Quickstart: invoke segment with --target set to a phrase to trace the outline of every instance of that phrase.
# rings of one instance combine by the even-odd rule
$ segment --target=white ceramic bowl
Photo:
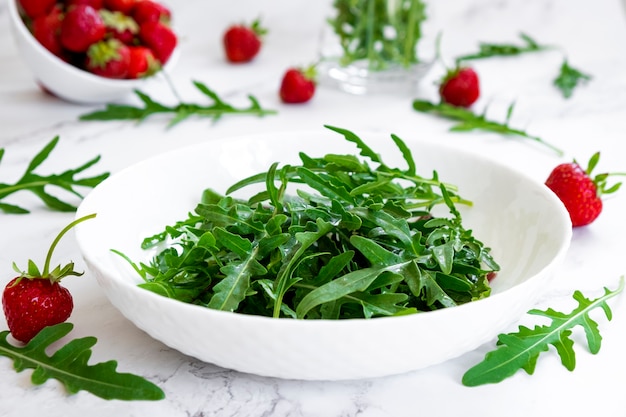
[[[82,70],[65,62],[50,52],[34,38],[20,17],[17,5],[17,0],[7,0],[9,15],[9,20],[19,53],[32,72],[36,80],[57,96],[67,101],[85,104],[96,104],[112,102],[123,98],[144,85],[151,77],[145,79],[127,80],[110,79],[98,76]],[[177,46],[170,58],[162,70],[169,71],[178,59],[179,49]]]
[[[112,303],[139,328],[171,347],[201,360],[248,373],[285,378],[316,380],[336,380],[375,377],[413,370],[441,362],[470,351],[492,339],[507,326],[518,320],[535,302],[565,256],[571,237],[571,223],[563,205],[547,187],[499,163],[454,149],[403,138],[413,150],[419,173],[428,176],[435,168],[443,181],[459,185],[461,195],[473,201],[475,206],[461,209],[464,222],[491,250],[503,269],[492,283],[493,294],[488,298],[452,308],[401,317],[345,320],[309,320],[275,319],[213,310],[163,297],[135,286],[142,281],[128,264],[110,249],[120,250],[135,261],[149,261],[150,255],[139,248],[141,239],[163,230],[164,226],[185,218],[198,202],[203,188],[210,187],[221,193],[236,180],[268,169],[273,162],[297,163],[299,150],[316,157],[328,152],[358,154],[356,147],[334,132],[322,130],[318,132],[285,133],[222,139],[170,152],[145,161],[115,174],[91,191],[80,205],[77,217],[96,212],[97,218],[77,225],[76,236],[87,265]],[[387,135],[361,134],[362,139],[392,166],[405,166]]]

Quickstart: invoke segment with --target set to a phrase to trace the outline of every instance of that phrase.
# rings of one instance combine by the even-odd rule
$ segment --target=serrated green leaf
[[[65,212],[72,212],[76,210],[76,206],[49,193],[46,188],[56,187],[66,191],[82,200],[82,195],[74,188],[78,186],[93,188],[109,176],[109,172],[97,176],[78,179],[74,177],[99,161],[99,156],[74,169],[67,170],[59,174],[54,174],[46,176],[39,175],[34,172],[49,156],[60,140],[57,135],[40,151],[33,158],[21,178],[15,184],[6,184],[0,183],[0,200],[18,191],[29,191],[34,194],[50,209]],[[6,203],[0,203],[0,211],[9,214],[26,214],[30,211],[19,206]]]
[[[468,370],[464,375],[462,381],[465,386],[475,386],[490,383],[497,383],[513,375],[520,369],[524,369],[531,374],[534,369],[536,359],[541,352],[547,351],[549,343],[555,346],[563,364],[570,371],[575,369],[575,353],[573,349],[573,342],[570,338],[572,328],[578,325],[584,328],[591,353],[599,352],[601,338],[597,324],[589,318],[589,313],[594,309],[600,307],[606,312],[608,308],[606,301],[624,291],[624,277],[621,277],[618,287],[613,292],[606,288],[603,296],[593,300],[587,299],[578,291],[573,295],[578,305],[571,313],[566,314],[549,309],[545,311],[534,309],[528,313],[543,316],[553,319],[551,325],[535,326],[532,330],[521,325],[518,332],[498,335],[498,348],[486,354],[484,360]]]
[[[267,271],[255,258],[259,249],[255,248],[240,262],[233,262],[221,268],[220,271],[224,274],[224,278],[212,288],[215,292],[208,304],[208,307],[220,310],[228,311],[232,311],[236,310],[240,302],[245,298],[246,294],[250,287],[250,278],[255,275],[264,275]]]
[[[250,253],[252,249],[252,243],[248,239],[244,238],[237,234],[231,233],[221,227],[215,227],[212,232],[219,245],[229,250],[241,258],[246,258]]]
[[[456,125],[451,126],[450,131],[463,132],[467,132],[475,130],[479,130],[496,133],[506,136],[517,136],[529,139],[539,143],[551,149],[559,155],[563,155],[563,151],[539,137],[531,135],[525,131],[521,129],[512,128],[508,123],[511,116],[512,109],[509,105],[509,113],[505,122],[501,122],[488,120],[484,114],[474,114],[471,110],[441,102],[436,104],[423,100],[413,100],[413,109],[423,113],[431,113],[455,121]]]
[[[372,240],[358,235],[353,235],[350,239],[350,243],[364,256],[365,256],[372,265],[386,265],[401,263],[401,257],[387,250]]]
[[[81,390],[87,391],[104,399],[133,400],[159,400],[165,397],[163,391],[157,386],[142,377],[133,374],[116,372],[117,362],[113,361],[89,365],[88,361],[91,355],[91,349],[97,341],[95,337],[86,337],[73,340],[64,345],[50,356],[45,352],[51,344],[60,340],[72,331],[73,325],[67,322],[52,326],[46,327],[35,336],[27,345],[19,347],[12,345],[7,341],[8,331],[0,332],[0,354],[13,360],[16,371],[20,372],[26,369],[34,369],[31,378],[32,382],[37,385],[45,383],[49,379],[55,379],[62,383],[71,394],[75,393]]]
[[[78,120],[86,121],[136,120],[140,122],[156,114],[163,113],[172,114],[173,116],[168,123],[168,129],[192,116],[210,118],[216,121],[227,114],[248,114],[262,116],[276,113],[276,111],[262,108],[256,98],[249,96],[250,104],[249,108],[237,108],[227,103],[215,92],[201,82],[193,81],[194,86],[207,97],[211,100],[210,104],[204,106],[192,103],[180,102],[176,105],[170,106],[157,102],[144,92],[137,90],[133,91],[144,105],[143,107],[113,104],[107,104],[104,109],[81,115]]]
[[[360,155],[368,158],[375,162],[381,163],[382,162],[379,155],[372,150],[364,141],[352,132],[346,129],[341,128],[328,125],[325,125],[325,127],[331,130],[341,134],[349,141],[355,143],[360,150]]]
[[[298,318],[304,318],[309,311],[319,305],[340,299],[352,293],[360,291],[365,291],[370,284],[382,273],[388,269],[384,267],[377,266],[377,267],[366,268],[351,272],[335,279],[315,289],[307,294],[296,307],[296,313]]]
[[[583,82],[591,80],[591,76],[569,65],[567,59],[564,59],[561,65],[559,74],[553,81],[554,86],[560,90],[564,98],[570,98],[572,95],[575,88]]]

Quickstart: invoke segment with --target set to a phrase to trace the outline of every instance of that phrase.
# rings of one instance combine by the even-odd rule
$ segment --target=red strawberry
[[[132,10],[135,5],[136,0],[104,0],[104,7],[109,10],[114,11],[118,11],[126,15],[130,15]]]
[[[129,46],[130,54],[130,60],[127,78],[132,79],[147,77],[155,73],[160,69],[160,65],[149,48],[141,46]]]
[[[85,52],[91,44],[95,43],[103,39],[106,33],[106,28],[102,19],[97,10],[90,6],[86,5],[79,5],[69,8],[62,23],[60,36],[60,40],[63,47],[73,52]]]
[[[91,45],[87,51],[87,58],[85,68],[90,72],[103,77],[118,79],[126,78],[128,73],[130,61],[130,51],[128,46],[116,39],[110,39],[105,41],[101,41]]]
[[[163,66],[168,61],[177,44],[177,37],[170,27],[158,21],[150,21],[140,24],[139,37],[143,45],[149,47]]]
[[[47,15],[43,15],[38,17],[33,20],[31,28],[34,37],[39,43],[56,56],[61,56],[63,53],[63,48],[60,42],[60,34],[63,17],[63,13],[61,7],[54,7]]]
[[[159,21],[165,24],[169,24],[171,19],[171,11],[165,6],[157,2],[149,0],[138,0],[135,4],[132,10],[132,17],[140,24],[151,21]]]
[[[106,27],[107,36],[115,38],[128,45],[131,45],[139,31],[139,26],[132,17],[130,17],[119,11],[112,11],[105,9],[100,10],[100,14]]]
[[[248,62],[256,56],[260,50],[261,46],[261,37],[268,31],[260,26],[259,20],[255,20],[251,25],[238,24],[229,27],[224,34],[223,39],[223,44],[228,61],[235,63]]]
[[[56,3],[56,0],[19,0],[19,4],[25,13],[29,18],[34,19],[40,16],[47,15],[54,7]]]
[[[279,93],[283,102],[288,103],[303,103],[308,101],[313,97],[316,88],[315,73],[315,66],[304,69],[298,68],[291,68],[286,71],[282,80]]]
[[[626,174],[599,174],[592,178],[591,173],[599,161],[600,154],[596,153],[591,157],[587,169],[583,170],[576,161],[560,164],[553,169],[545,183],[561,200],[569,213],[573,227],[585,226],[593,222],[602,212],[603,206],[601,196],[617,191],[622,183],[618,183],[608,188],[606,182],[608,175],[626,175]]]
[[[83,5],[87,5],[92,7],[97,10],[99,10],[103,8],[103,0],[66,0],[65,4],[66,4],[68,11],[71,6]]]
[[[72,313],[73,307],[73,300],[70,292],[59,283],[62,278],[71,275],[79,276],[83,274],[74,271],[74,264],[70,263],[64,266],[59,265],[53,271],[49,270],[51,256],[58,242],[64,234],[77,224],[85,220],[95,217],[95,213],[78,219],[74,221],[64,228],[54,240],[48,252],[43,270],[41,272],[31,259],[28,263],[28,272],[21,272],[14,262],[13,267],[20,275],[9,282],[5,287],[2,298],[3,309],[9,329],[14,338],[22,342],[27,343],[45,327],[57,324],[66,321]]]
[[[473,69],[466,67],[456,68],[447,72],[446,76],[442,79],[439,90],[440,96],[443,102],[456,106],[465,107],[470,107],[478,98],[480,94],[479,81],[478,75]]]

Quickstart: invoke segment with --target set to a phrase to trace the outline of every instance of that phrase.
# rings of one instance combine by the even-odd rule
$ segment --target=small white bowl
[[[40,44],[32,35],[20,17],[16,0],[8,0],[9,19],[17,48],[23,59],[34,74],[35,79],[53,94],[67,101],[85,104],[100,104],[118,100],[123,98],[146,83],[150,78],[131,80],[120,80],[101,77],[75,67],[65,62],[53,54]],[[170,71],[178,57],[178,48],[177,46],[172,55],[162,70]]]
[[[278,319],[218,311],[164,297],[138,287],[142,281],[129,264],[110,250],[115,248],[137,262],[148,262],[151,254],[140,249],[142,239],[162,231],[164,226],[186,218],[199,201],[203,189],[209,187],[221,192],[237,180],[266,170],[274,162],[297,164],[299,150],[317,158],[327,152],[357,154],[359,150],[334,132],[322,131],[249,136],[217,140],[163,154],[128,168],[110,177],[89,193],[78,209],[77,217],[97,212],[96,218],[78,225],[76,231],[77,240],[87,265],[112,303],[132,322],[156,339],[181,352],[223,367],[260,375],[304,380],[339,380],[375,377],[406,372],[442,362],[472,350],[494,338],[532,307],[557,270],[569,247],[572,230],[568,214],[560,201],[545,185],[490,159],[439,145],[404,139],[413,151],[418,173],[429,177],[434,168],[442,181],[458,185],[460,194],[474,203],[472,207],[459,206],[465,226],[474,230],[475,236],[489,246],[502,269],[492,283],[492,295],[485,299],[446,309],[398,317],[342,320],[310,320]],[[371,134],[359,136],[391,166],[406,166],[387,135]]]

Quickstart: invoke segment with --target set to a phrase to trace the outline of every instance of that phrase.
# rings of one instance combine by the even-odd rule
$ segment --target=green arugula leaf
[[[248,256],[239,261],[232,262],[221,268],[224,278],[217,284],[214,287],[215,294],[211,299],[207,306],[210,308],[227,311],[235,311],[240,303],[245,298],[250,286],[250,278],[255,275],[260,276],[265,275],[267,271],[256,259],[258,246],[249,252]]]
[[[481,42],[479,45],[479,51],[477,52],[460,56],[455,59],[457,65],[463,61],[482,59],[494,57],[511,56],[522,55],[520,54],[544,51],[553,47],[541,45],[528,35],[520,32],[520,38],[525,43],[521,45],[502,43],[493,43]]]
[[[172,127],[191,116],[197,116],[212,119],[216,121],[227,114],[238,115],[246,114],[260,116],[276,114],[275,110],[262,109],[256,97],[249,96],[250,105],[246,108],[237,108],[221,99],[214,91],[201,82],[193,81],[194,86],[212,101],[210,105],[203,105],[181,102],[173,106],[168,106],[157,102],[143,92],[135,89],[135,93],[144,105],[142,108],[130,105],[112,104],[107,104],[105,109],[81,115],[78,120],[86,121],[134,120],[140,122],[156,114],[163,113],[172,114],[168,127]]]
[[[487,119],[486,114],[486,110],[481,114],[476,114],[468,109],[451,105],[443,102],[437,104],[422,100],[414,100],[413,105],[414,110],[425,113],[431,113],[458,122],[451,127],[449,131],[460,132],[466,132],[475,130],[479,130],[496,133],[506,136],[517,136],[529,139],[546,146],[559,155],[563,155],[563,151],[540,138],[532,135],[523,130],[514,128],[509,125],[509,120],[515,104],[510,105],[507,112],[508,116],[505,122],[499,122]]]
[[[83,389],[103,399],[134,400],[160,400],[165,398],[163,391],[157,386],[142,377],[127,373],[117,373],[117,361],[109,361],[89,366],[88,361],[91,355],[91,349],[98,340],[94,337],[86,337],[72,340],[63,346],[50,356],[46,352],[49,346],[67,335],[73,328],[73,324],[65,322],[54,326],[45,327],[29,343],[21,347],[15,346],[6,341],[10,331],[0,332],[0,354],[13,360],[16,372],[21,372],[26,369],[34,369],[30,380],[36,385],[40,385],[52,378],[62,383],[71,395]]]
[[[582,72],[577,69],[570,66],[567,59],[564,60],[560,68],[559,74],[553,81],[554,86],[560,90],[564,98],[569,98],[573,95],[573,90],[582,82],[591,80],[591,76]]]
[[[144,248],[166,243],[148,265],[134,263],[122,254],[144,281],[140,286],[159,294],[212,308],[265,316],[316,319],[365,318],[413,313],[453,306],[488,296],[490,291],[486,274],[500,269],[486,247],[463,227],[456,203],[472,204],[458,195],[455,186],[441,183],[435,171],[430,179],[417,175],[417,165],[407,144],[394,134],[391,139],[408,163],[405,169],[387,166],[373,149],[355,134],[345,129],[328,127],[355,145],[360,156],[329,154],[315,158],[300,152],[301,166],[272,164],[267,171],[241,180],[229,188],[228,192],[254,184],[264,185],[265,189],[243,201],[208,189],[202,193],[201,201],[187,218],[144,240]],[[430,208],[444,203],[453,218],[432,218]],[[296,186],[294,195],[287,192],[290,186]]]
[[[56,136],[40,151],[34,156],[21,178],[13,184],[0,183],[0,200],[18,191],[29,191],[37,196],[49,208],[56,211],[71,212],[76,210],[76,206],[57,197],[52,195],[47,191],[49,187],[55,187],[68,192],[81,199],[83,195],[79,193],[76,187],[82,187],[93,188],[109,176],[107,172],[96,176],[78,179],[74,177],[96,164],[100,160],[100,156],[95,157],[77,168],[67,170],[61,173],[44,176],[34,172],[49,156],[58,143],[60,137]],[[0,211],[9,214],[25,214],[30,213],[29,209],[6,203],[0,203]],[[5,149],[0,149],[0,162],[4,153]]]
[[[624,290],[624,277],[622,276],[617,288],[613,291],[606,288],[603,296],[593,300],[586,298],[577,290],[572,297],[578,302],[578,306],[570,313],[566,314],[550,309],[543,311],[535,309],[531,310],[529,314],[544,316],[553,320],[550,325],[535,326],[531,329],[524,326],[519,326],[519,332],[498,335],[498,347],[493,351],[487,353],[483,361],[468,370],[464,375],[462,381],[465,386],[474,386],[491,383],[497,383],[515,374],[519,369],[523,369],[529,374],[533,374],[539,354],[549,350],[549,344],[555,347],[564,367],[571,371],[575,369],[575,353],[573,349],[574,342],[570,337],[572,333],[571,329],[576,326],[580,326],[584,328],[590,353],[595,354],[600,350],[601,338],[597,323],[589,317],[590,311],[599,307],[603,310],[608,320],[612,319],[612,314],[607,302],[611,298],[616,296]]]

